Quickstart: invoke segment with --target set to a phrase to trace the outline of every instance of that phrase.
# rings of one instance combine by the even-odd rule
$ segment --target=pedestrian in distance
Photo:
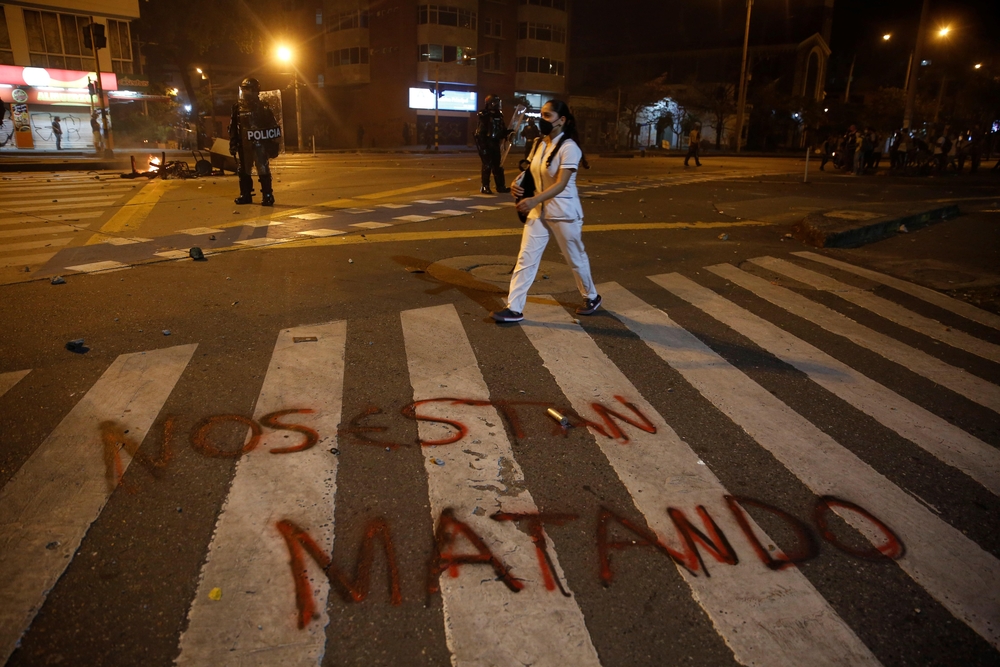
[[[526,159],[530,154],[534,145],[534,140],[540,137],[540,132],[533,117],[529,117],[526,125],[521,132],[521,136],[525,141],[524,155]]]
[[[96,111],[94,111],[91,116],[90,123],[92,131],[94,148],[97,153],[101,152],[103,148],[103,144],[101,132],[101,126],[98,120]]]
[[[829,134],[823,144],[823,155],[822,155],[820,171],[825,171],[825,165],[835,156],[837,145],[837,139],[835,135]]]
[[[498,193],[505,193],[510,191],[505,184],[505,175],[502,163],[502,147],[505,140],[513,138],[514,130],[508,130],[504,122],[502,111],[501,99],[495,95],[486,95],[483,109],[477,113],[478,123],[475,135],[475,142],[481,161],[481,194],[492,194],[490,187],[490,177],[492,173]]]
[[[61,150],[61,144],[63,132],[61,127],[60,118],[59,116],[55,116],[51,124],[51,128],[55,139],[56,145],[56,150]]]
[[[684,167],[689,166],[689,160],[693,157],[698,167],[702,166],[699,158],[701,138],[701,122],[696,122],[691,131],[689,137],[689,148],[684,160]]]
[[[566,104],[559,100],[550,100],[542,107],[539,129],[543,137],[534,143],[529,169],[538,194],[518,200],[526,193],[520,186],[512,187],[519,213],[527,215],[518,257],[512,274],[506,308],[490,313],[497,323],[521,322],[529,288],[534,281],[550,234],[554,235],[564,258],[574,274],[576,285],[585,303],[575,311],[579,315],[592,315],[603,303],[592,278],[589,261],[582,239],[583,210],[575,179],[579,167],[590,168],[580,147],[575,118]]]

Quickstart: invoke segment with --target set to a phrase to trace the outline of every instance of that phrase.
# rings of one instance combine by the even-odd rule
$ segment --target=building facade
[[[51,123],[57,115],[61,120],[63,149],[94,149],[89,120],[95,104],[99,104],[88,88],[88,81],[96,81],[99,69],[104,90],[112,95],[124,94],[119,85],[135,72],[130,22],[139,16],[138,0],[35,0],[31,2],[5,2],[0,5],[0,103],[4,109],[0,127],[0,151],[19,150],[56,150],[56,142]],[[91,23],[103,26],[107,47],[97,49],[97,64],[93,49],[84,44]]]
[[[566,95],[569,13],[568,0],[441,0],[449,4],[431,4],[421,0],[401,0],[391,5],[363,0],[327,0],[325,10],[326,73],[324,81],[332,117],[330,139],[333,146],[367,146],[432,145],[436,99],[440,145],[464,145],[472,143],[476,111],[481,108],[487,95],[500,95],[508,117],[517,100],[526,100],[536,111],[546,99]]]

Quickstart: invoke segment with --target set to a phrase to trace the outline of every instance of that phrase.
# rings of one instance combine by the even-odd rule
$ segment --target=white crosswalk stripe
[[[811,252],[802,251],[791,253],[792,255],[818,262],[861,276],[865,278],[888,286],[921,299],[939,307],[957,314],[965,318],[996,329],[1000,329],[1000,316],[983,310],[965,302],[952,298],[931,289],[890,276]]]
[[[639,411],[654,429],[629,429],[627,447],[609,438],[597,438],[602,450],[661,542],[683,553],[684,543],[667,507],[694,515],[695,507],[704,507],[730,536],[741,531],[724,501],[728,491],[656,412],[559,304],[538,296],[528,303],[524,314],[532,321],[523,329],[576,411],[589,417],[597,404],[626,413]],[[810,664],[839,665],[876,665],[877,660],[797,570],[789,570],[779,579],[750,553],[742,552],[738,569],[733,563],[711,567],[711,579],[695,565],[691,574],[678,563],[678,567],[694,594],[740,663],[796,666]],[[604,284],[598,289],[610,303],[618,300],[625,290]]]
[[[1000,629],[994,622],[1000,615],[1000,589],[989,582],[1000,581],[1000,562],[827,435],[733,366],[691,334],[675,324],[665,313],[648,305],[614,283],[597,287],[610,305],[608,309],[714,405],[755,439],[818,496],[835,496],[879,508],[879,516],[897,531],[906,545],[906,554],[896,562],[950,612],[996,647],[1000,647]],[[872,527],[871,523],[852,511],[836,507],[832,509],[874,544],[884,544],[886,536]],[[964,566],[955,568],[956,560]]]
[[[410,379],[420,414],[458,419],[468,425],[469,448],[423,447],[433,519],[437,521],[448,508],[458,520],[472,527],[494,554],[503,554],[504,566],[516,574],[520,591],[497,579],[484,579],[482,573],[467,567],[454,578],[443,571],[438,580],[445,607],[445,632],[457,667],[522,664],[587,666],[600,664],[587,632],[582,613],[572,598],[553,594],[544,585],[531,539],[511,521],[492,520],[494,513],[538,514],[530,492],[523,488],[523,477],[504,430],[493,426],[502,422],[495,408],[445,402],[418,403],[447,395],[488,403],[490,395],[455,308],[449,305],[402,312],[402,318]],[[419,438],[425,443],[446,440],[451,435],[447,426],[436,422],[420,421]],[[551,558],[560,578],[558,558]]]
[[[837,312],[787,289],[773,285],[768,281],[727,264],[705,267],[711,272],[796,315],[875,353],[968,399],[1000,413],[1000,387],[959,368],[950,365],[928,354],[860,324]]]
[[[504,331],[538,353],[538,358],[510,361],[506,370],[517,375],[527,363],[547,369],[574,417],[584,419],[616,485],[652,531],[647,538],[678,568],[684,600],[704,613],[739,665],[879,665],[879,640],[843,611],[850,600],[829,601],[814,569],[774,566],[787,556],[751,517],[729,493],[721,470],[707,464],[639,390],[670,367],[694,390],[693,399],[746,433],[768,455],[767,464],[795,478],[881,553],[894,559],[893,573],[916,587],[994,648],[1000,648],[1000,559],[915,498],[903,475],[890,479],[741,371],[697,335],[616,282],[598,287],[611,324],[652,360],[652,367],[628,371],[609,358],[613,337],[596,317],[584,327],[551,297],[532,297],[522,327]],[[428,590],[442,597],[438,619],[452,664],[462,667],[501,665],[600,665],[605,652],[590,615],[601,601],[571,575],[583,557],[544,532],[538,536],[507,517],[533,515],[540,511],[515,452],[522,452],[492,400],[475,331],[463,324],[454,304],[401,311],[399,320],[419,439],[435,548],[428,565]],[[333,555],[338,484],[337,432],[341,424],[345,375],[365,371],[346,366],[348,322],[340,321],[280,330],[251,417],[235,419],[251,428],[240,451],[215,452],[207,435],[218,421],[208,416],[192,432],[189,442],[203,453],[239,458],[206,551],[184,631],[177,630],[178,665],[319,665],[331,659],[339,629],[330,627],[331,586],[345,587],[356,602],[368,593],[338,575]],[[99,517],[144,438],[193,357],[195,344],[120,355],[0,490],[0,664],[10,656]],[[1000,452],[992,445],[878,382],[878,371],[832,357],[818,342],[797,337],[688,277],[673,272],[648,279],[796,371],[817,387],[936,457],[930,464],[954,467],[981,498],[1000,495]],[[708,271],[826,330],[821,337],[843,337],[996,412],[1000,406],[997,386],[732,265],[716,265]],[[824,271],[844,270],[880,282],[989,327],[990,318],[893,279],[845,264],[816,261]],[[0,400],[17,403],[35,387],[31,370],[0,371]],[[763,264],[831,288],[828,276],[769,259]],[[550,483],[532,475],[531,460],[522,456],[532,486]],[[908,317],[904,325],[918,329],[927,323]],[[483,556],[473,567],[460,558]]]
[[[678,274],[651,276],[654,282],[711,315],[783,361],[799,369],[815,382],[950,465],[954,466],[982,484],[995,494],[1000,495],[1000,451],[919,406],[914,404],[805,342],[741,308],[711,291]]]
[[[318,435],[292,447],[310,446],[302,451],[279,451],[290,446],[280,430],[271,430],[258,438],[251,430],[225,505],[217,523],[194,601],[189,612],[189,625],[181,638],[178,665],[318,665],[322,657],[328,620],[325,607],[330,584],[324,575],[315,573],[310,578],[317,620],[298,626],[293,588],[274,586],[275,577],[288,572],[289,549],[277,523],[288,520],[305,529],[328,554],[332,550],[337,458],[330,450],[341,416],[346,336],[345,321],[281,331],[254,412],[255,421],[268,423],[267,415],[283,416],[279,423],[303,425]],[[209,595],[217,588],[223,597],[215,599]]]
[[[1000,346],[982,340],[926,317],[921,316],[895,303],[813,271],[801,267],[788,261],[769,257],[760,257],[748,261],[764,268],[786,276],[820,290],[830,292],[849,302],[873,312],[884,318],[947,344],[995,362],[1000,362]]]
[[[0,398],[30,372],[30,370],[25,370],[21,371],[17,371],[0,373]]]
[[[197,345],[187,345],[119,356],[0,492],[0,600],[0,660],[6,661],[79,546],[88,528],[100,513],[130,461],[129,449],[140,444],[193,354]],[[117,467],[107,465],[110,459],[117,461]]]

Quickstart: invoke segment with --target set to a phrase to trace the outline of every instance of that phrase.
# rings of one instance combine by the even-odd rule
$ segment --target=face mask
[[[553,123],[549,122],[543,118],[540,119],[538,124],[539,128],[543,135],[549,136],[553,129]]]

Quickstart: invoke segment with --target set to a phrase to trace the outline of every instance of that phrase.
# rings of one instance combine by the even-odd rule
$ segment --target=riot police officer
[[[505,185],[504,171],[501,162],[501,145],[510,133],[504,124],[500,98],[493,95],[488,95],[485,100],[484,108],[478,114],[478,126],[475,134],[476,144],[482,163],[481,174],[482,184],[481,193],[486,194],[492,194],[490,187],[490,175],[492,172],[498,192],[505,193],[510,191]]]
[[[251,170],[255,165],[261,189],[263,206],[274,206],[274,200],[269,160],[277,156],[279,149],[280,128],[269,105],[259,97],[260,85],[256,78],[245,78],[240,85],[239,98],[232,108],[231,123],[229,127],[230,143],[230,152],[237,159],[240,190],[240,195],[234,202],[239,205],[252,203],[253,186]]]

